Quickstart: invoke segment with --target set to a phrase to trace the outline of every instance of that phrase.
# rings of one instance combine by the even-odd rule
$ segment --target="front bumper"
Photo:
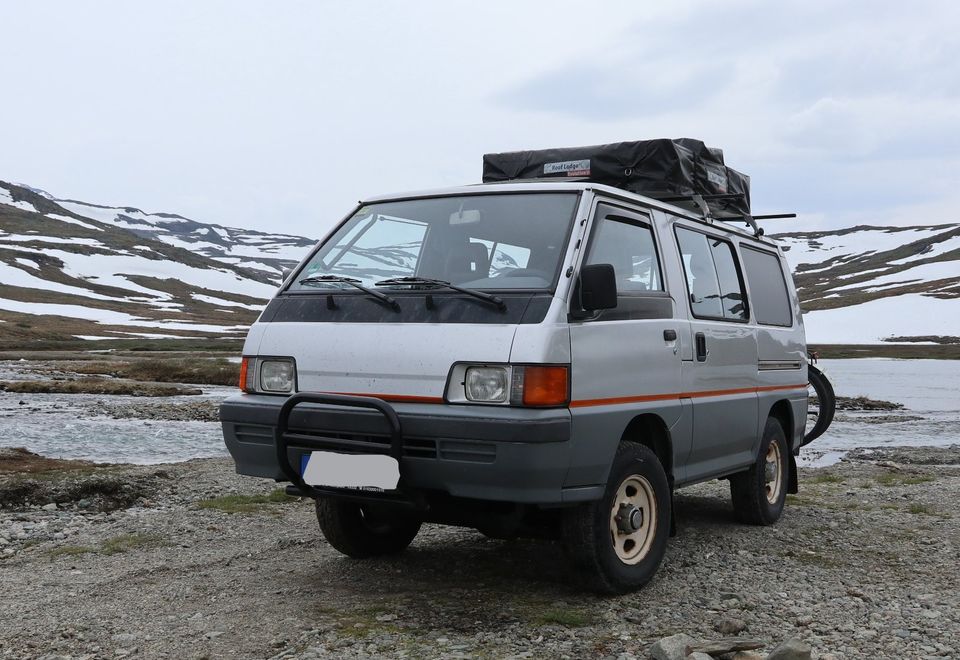
[[[571,416],[568,409],[526,409],[502,407],[405,403],[387,404],[394,410],[402,428],[399,456],[402,484],[405,489],[442,492],[456,497],[533,504],[553,504],[589,500],[600,496],[596,488],[563,488],[570,461]],[[226,399],[220,412],[226,446],[236,462],[238,474],[288,480],[278,462],[275,436],[279,412],[287,398],[265,395],[243,394]],[[356,451],[391,454],[391,428],[382,413],[371,410],[333,405],[302,403],[291,410],[287,427],[299,437],[310,436],[312,447],[342,450],[345,445],[354,445]],[[286,451],[290,465],[299,466],[304,449],[292,446]]]

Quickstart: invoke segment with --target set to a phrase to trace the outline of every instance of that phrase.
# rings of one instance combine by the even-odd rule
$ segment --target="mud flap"
[[[790,494],[796,494],[799,492],[798,485],[798,474],[796,460],[796,458],[793,454],[789,454],[789,470],[788,487],[787,492]]]
[[[671,499],[670,522],[670,533],[669,535],[671,538],[677,536],[677,529],[675,507],[675,502],[674,491],[671,483]]]

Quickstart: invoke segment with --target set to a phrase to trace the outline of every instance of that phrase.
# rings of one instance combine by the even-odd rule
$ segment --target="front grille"
[[[390,448],[390,438],[385,435],[339,432],[310,429],[291,428],[287,435],[289,446],[307,449],[326,449],[356,453],[388,453]],[[420,458],[437,458],[436,440],[423,438],[403,438],[403,455]]]

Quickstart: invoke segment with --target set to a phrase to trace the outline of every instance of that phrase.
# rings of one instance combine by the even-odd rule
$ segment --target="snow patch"
[[[853,306],[824,310],[814,310],[803,314],[807,341],[813,343],[875,344],[885,337],[899,336],[956,335],[960,324],[960,299],[939,299],[917,294],[906,294],[898,296],[878,299]]]

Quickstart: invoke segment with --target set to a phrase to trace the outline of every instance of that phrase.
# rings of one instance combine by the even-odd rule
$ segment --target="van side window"
[[[725,241],[708,237],[708,242],[710,246],[719,281],[723,311],[724,319],[747,321],[746,300],[732,245]]]
[[[626,218],[613,215],[608,215],[601,218],[595,230],[585,264],[600,264],[607,263],[613,265],[617,280],[617,289],[619,293],[631,293],[663,290],[659,264],[652,231],[649,227]]]
[[[692,312],[696,317],[738,321],[747,321],[746,299],[732,246],[729,242],[681,227],[676,227],[676,234],[684,268]]]
[[[757,323],[790,327],[793,320],[785,278],[779,257],[773,254],[742,246],[744,270],[750,287],[754,310]]]

